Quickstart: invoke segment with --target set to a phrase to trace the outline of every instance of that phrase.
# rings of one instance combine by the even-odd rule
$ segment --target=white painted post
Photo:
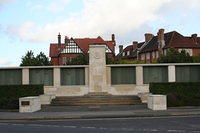
[[[29,68],[23,68],[22,71],[22,84],[25,85],[29,84]]]
[[[60,68],[55,68],[54,67],[53,72],[54,86],[59,87],[61,85],[60,76]]]
[[[168,82],[175,82],[176,80],[176,74],[175,69],[175,65],[169,65],[168,68]]]
[[[136,66],[136,84],[137,86],[142,85],[143,85],[143,66]]]

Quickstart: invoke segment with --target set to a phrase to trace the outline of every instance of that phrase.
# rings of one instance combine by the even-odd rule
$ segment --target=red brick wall
[[[200,49],[193,49],[193,56],[200,55]]]
[[[59,65],[59,63],[57,62],[59,62],[58,59],[59,58],[54,57],[52,58],[51,59],[51,64],[54,65]]]
[[[71,58],[75,58],[79,56],[79,55],[83,55],[81,54],[60,54],[59,60],[59,64],[62,65],[63,65],[63,57],[69,58],[73,59]]]

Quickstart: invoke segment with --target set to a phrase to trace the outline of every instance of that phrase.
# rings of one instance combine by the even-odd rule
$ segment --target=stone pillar
[[[168,65],[168,82],[175,82],[176,81],[176,77],[175,66],[174,65],[170,65],[169,67]]]
[[[86,86],[89,85],[89,68],[87,67],[85,67],[85,84]]]
[[[89,46],[89,92],[107,92],[106,81],[106,59],[105,54],[106,48],[105,50],[105,45],[99,44],[101,45],[95,44]]]
[[[60,68],[54,68],[53,71],[53,76],[54,86],[59,87],[61,85],[60,78]]]
[[[136,66],[136,85],[138,85],[136,86],[143,85],[143,67],[141,66]]]
[[[22,84],[25,85],[29,84],[29,68],[23,68],[22,71]]]
[[[110,86],[111,86],[111,67],[106,67],[107,78],[106,76],[107,80],[107,85]]]

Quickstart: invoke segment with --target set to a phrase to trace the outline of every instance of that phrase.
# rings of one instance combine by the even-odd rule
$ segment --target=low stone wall
[[[200,67],[200,63],[185,63],[179,64],[181,63],[177,64],[122,64],[120,65],[116,64],[112,65],[107,65],[105,66],[107,67],[102,69],[106,69],[106,74],[104,74],[104,79],[106,79],[106,85],[100,89],[104,92],[107,92],[113,95],[138,95],[138,93],[148,93],[149,91],[149,86],[148,84],[144,84],[144,70],[142,70],[146,67],[163,67],[163,66],[168,68],[167,71],[168,78],[167,82],[175,82],[177,78],[177,74],[176,67],[195,67],[196,70]],[[89,82],[89,65],[78,65],[76,66],[46,66],[26,67],[12,67],[0,68],[0,71],[9,70],[21,69],[22,71],[22,84],[27,85],[25,84],[30,84],[29,75],[29,69],[50,69],[50,67],[53,71],[53,85],[51,86],[45,86],[44,89],[45,94],[53,94],[57,96],[81,96],[91,92],[91,87],[89,87],[91,81],[96,80],[91,78]],[[81,68],[85,69],[85,85],[76,85],[62,86],[61,83],[61,69],[63,68]],[[135,69],[135,83],[133,84],[123,84],[113,85],[111,82],[111,76],[112,78],[111,71],[112,67],[134,67]],[[192,72],[193,76],[198,74],[198,72]],[[196,80],[198,80],[198,78],[196,75]],[[95,68],[94,72],[97,71]],[[154,76],[151,77],[154,78]],[[180,74],[179,77],[181,76]]]
[[[67,86],[51,87],[49,86],[44,88],[44,93],[47,94],[53,94],[58,97],[59,96],[82,96],[86,94],[88,94],[89,88],[88,86]]]
[[[134,85],[110,85],[112,86],[108,87],[109,88],[108,92],[113,95],[138,95],[138,93],[144,93],[149,92],[149,86],[147,85],[140,86]]]

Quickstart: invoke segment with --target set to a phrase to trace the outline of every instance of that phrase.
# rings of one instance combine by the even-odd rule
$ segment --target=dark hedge
[[[200,106],[200,82],[186,82],[182,83],[180,82],[177,82],[173,83],[150,83],[150,87],[149,88],[151,93],[154,94],[162,94],[167,95],[167,104],[169,107],[184,106]]]
[[[23,97],[32,96],[38,96],[42,94],[44,94],[44,89],[43,85],[0,85],[0,109],[18,109],[19,107],[19,98]]]

